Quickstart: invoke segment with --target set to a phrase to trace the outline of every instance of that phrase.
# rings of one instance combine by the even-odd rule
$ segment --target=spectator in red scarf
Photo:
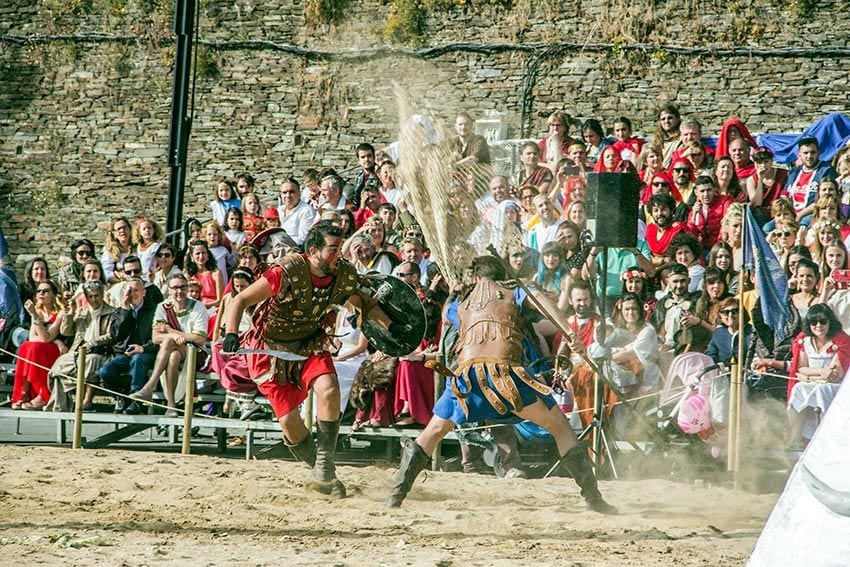
[[[681,201],[685,204],[689,206],[693,205],[695,198],[693,194],[693,184],[695,177],[693,164],[685,158],[679,158],[674,160],[669,172],[674,182],[674,186],[678,191],[681,196]]]
[[[641,216],[645,221],[649,220],[647,215],[651,213],[646,207],[650,198],[654,195],[666,194],[671,196],[674,200],[676,204],[672,211],[674,220],[684,221],[687,216],[688,211],[687,206],[683,204],[681,196],[672,178],[669,173],[663,171],[653,175],[642,194],[642,205],[644,210]]]
[[[688,230],[700,238],[703,249],[707,251],[720,239],[720,232],[722,220],[727,210],[733,201],[729,195],[720,195],[717,184],[714,179],[708,176],[701,176],[696,179],[694,191],[696,195],[695,204],[688,218],[686,225]]]
[[[616,141],[613,145],[618,152],[622,160],[626,160],[634,162],[641,152],[644,141],[638,137],[632,135],[632,124],[629,118],[622,116],[614,121],[613,127]]]
[[[617,172],[617,168],[622,160],[620,153],[613,144],[612,146],[606,146],[602,151],[599,158],[596,163],[593,171],[597,173],[610,173]]]
[[[654,266],[661,266],[672,262],[673,258],[668,249],[673,238],[685,229],[685,225],[681,222],[675,220],[673,214],[677,204],[671,195],[664,193],[650,197],[647,204],[647,208],[652,220],[647,225],[645,236],[647,244],[652,255],[652,262]]]
[[[745,124],[736,118],[730,118],[722,125],[715,150],[715,159],[721,158],[729,155],[729,144],[736,139],[743,139],[747,141],[751,147],[756,147],[757,143],[750,133]]]
[[[773,160],[773,153],[768,147],[760,147],[753,153],[753,159],[755,172],[754,177],[757,192],[762,192],[762,202],[759,211],[765,221],[770,218],[771,206],[777,198],[788,195],[784,188],[788,174],[787,170],[775,167]]]

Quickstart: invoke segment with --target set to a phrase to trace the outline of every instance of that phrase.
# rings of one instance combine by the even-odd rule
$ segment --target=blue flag
[[[745,214],[745,229],[743,247],[743,258],[744,268],[754,272],[756,289],[758,293],[764,321],[771,327],[780,341],[785,337],[785,326],[790,316],[788,305],[788,284],[786,275],[781,265],[752,214],[748,205]]]

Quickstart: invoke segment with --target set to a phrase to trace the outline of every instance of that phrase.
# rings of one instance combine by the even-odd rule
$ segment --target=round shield
[[[424,306],[413,288],[401,280],[393,276],[375,273],[361,276],[360,291],[372,297],[390,320],[396,324],[391,332],[380,322],[363,317],[362,330],[374,348],[390,356],[398,357],[408,355],[419,346],[426,332],[426,318]]]

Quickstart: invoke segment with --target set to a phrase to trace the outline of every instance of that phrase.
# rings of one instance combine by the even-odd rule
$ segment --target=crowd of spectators
[[[703,352],[725,365],[737,357],[737,342],[743,334],[752,393],[787,401],[792,443],[811,437],[819,413],[826,410],[850,364],[850,297],[847,246],[850,241],[850,153],[845,147],[830,164],[820,160],[818,139],[800,138],[796,163],[775,164],[771,150],[758,146],[744,123],[733,118],[723,123],[715,145],[707,144],[700,123],[669,104],[660,109],[652,137],[635,136],[629,117],[618,117],[608,125],[590,118],[571,134],[571,118],[561,110],[548,116],[544,137],[519,145],[516,171],[495,172],[486,139],[474,132],[475,122],[466,112],[456,116],[452,137],[442,141],[454,154],[453,173],[474,197],[481,226],[470,238],[475,246],[494,244],[516,277],[556,304],[580,342],[530,326],[529,335],[541,357],[563,350],[575,363],[570,381],[577,409],[590,405],[589,375],[576,356],[598,344],[597,326],[607,322],[617,341],[610,354],[625,378],[607,399],[657,390],[673,357],[686,352]],[[419,348],[400,360],[376,351],[361,332],[354,308],[341,306],[331,340],[343,395],[343,408],[353,405],[353,428],[426,424],[434,402],[433,374],[422,363],[426,352],[440,350],[449,363],[454,330],[441,313],[464,290],[460,284],[451,289],[429,251],[415,208],[406,201],[405,180],[397,178],[398,149],[379,150],[363,142],[354,149],[355,173],[313,169],[283,180],[273,194],[263,192],[249,173],[217,182],[204,220],[187,219],[179,247],[166,240],[151,211],[114,218],[104,238],[92,233],[69,244],[70,262],[60,266],[56,258],[34,257],[19,275],[4,267],[0,347],[17,354],[11,405],[17,409],[65,409],[76,349],[85,346],[89,354],[84,411],[92,411],[96,384],[131,396],[117,399],[114,411],[136,415],[161,387],[171,415],[180,403],[179,370],[189,347],[201,349],[199,367],[215,373],[228,394],[228,410],[251,420],[263,415],[242,357],[223,357],[216,342],[221,335],[220,315],[232,297],[261,276],[269,264],[299,250],[310,227],[321,218],[333,221],[346,232],[342,254],[362,273],[394,274],[413,287],[427,309],[429,329]],[[608,249],[606,261],[587,236],[586,179],[590,172],[636,175],[640,183],[637,247]],[[746,204],[783,267],[789,288],[787,329],[782,334],[767,326],[749,273],[741,271]],[[606,305],[598,305],[602,270],[607,274]],[[739,329],[739,290],[744,293],[745,327]],[[252,322],[246,313],[239,332],[246,332]]]

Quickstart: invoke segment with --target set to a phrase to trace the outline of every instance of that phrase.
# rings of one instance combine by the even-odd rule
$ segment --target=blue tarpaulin
[[[802,133],[762,134],[755,136],[757,143],[761,146],[767,147],[774,153],[774,161],[778,163],[793,164],[797,158],[797,143],[800,138],[807,136],[811,136],[818,140],[820,152],[820,160],[830,162],[837,152],[850,141],[850,117],[838,112],[828,115],[813,124]],[[717,143],[717,136],[703,138],[704,143],[711,148],[715,148]]]
[[[800,138],[810,136],[818,140],[820,152],[820,160],[830,162],[837,152],[850,141],[850,117],[838,112],[828,115],[815,123],[800,134],[764,134],[757,136],[757,142],[761,145],[770,148],[774,154],[774,161],[782,163],[791,163],[796,160],[797,148],[797,143]]]

